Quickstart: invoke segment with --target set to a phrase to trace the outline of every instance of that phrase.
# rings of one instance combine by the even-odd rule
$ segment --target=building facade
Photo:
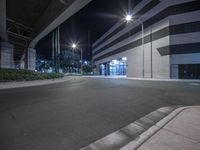
[[[79,52],[75,52],[67,49],[65,49],[61,51],[60,62],[61,67],[65,73],[80,73],[81,65],[81,57]]]
[[[128,77],[161,78],[173,79],[184,78],[200,79],[200,0],[132,0],[133,4],[132,10],[133,16],[133,22],[127,23],[124,21],[120,21],[116,24],[93,44],[92,47],[93,60],[98,70],[99,74],[104,75],[127,75]],[[141,29],[143,24],[143,30]]]

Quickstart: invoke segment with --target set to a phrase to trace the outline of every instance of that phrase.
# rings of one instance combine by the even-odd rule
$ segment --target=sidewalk
[[[83,150],[119,150],[117,149],[124,150],[200,150],[200,106],[192,106],[188,107],[171,107],[161,108],[147,115],[140,119],[117,131],[97,141],[82,149]]]
[[[190,107],[185,109],[181,112],[173,119],[163,127],[156,133],[150,138],[146,141],[138,148],[136,149],[141,150],[200,150],[200,107]],[[129,147],[131,147],[131,143],[129,143],[129,146],[124,147],[123,150],[128,150],[133,149]],[[159,127],[159,124],[155,125]]]
[[[9,89],[14,88],[27,87],[34,86],[45,85],[50,84],[59,83],[71,80],[74,80],[78,78],[74,76],[75,77],[71,76],[65,76],[62,78],[53,79],[41,80],[27,81],[23,81],[7,82],[0,82],[0,90],[3,89]]]

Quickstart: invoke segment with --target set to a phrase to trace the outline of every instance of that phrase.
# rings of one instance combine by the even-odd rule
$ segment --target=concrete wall
[[[171,78],[178,78],[178,65],[183,64],[200,64],[200,46],[198,46],[200,43],[200,23],[195,25],[196,22],[197,24],[200,20],[200,10],[196,10],[198,11],[194,11],[182,14],[175,15],[170,17],[170,25],[183,25],[183,27],[185,31],[185,33],[171,35],[170,38],[170,45],[175,45],[176,47],[176,49],[171,47],[171,51],[172,55],[170,56],[171,72]],[[179,53],[177,52],[174,54],[173,55],[174,51],[183,51],[183,53]],[[181,29],[176,29],[179,30]]]
[[[14,68],[13,53],[13,45],[8,43],[7,41],[8,39],[6,31],[6,0],[1,0],[0,3],[0,68]]]
[[[6,26],[6,0],[0,0],[0,40],[3,41],[7,41]]]

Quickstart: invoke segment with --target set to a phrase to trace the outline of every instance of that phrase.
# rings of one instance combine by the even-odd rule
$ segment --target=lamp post
[[[81,47],[81,75],[83,75],[83,52]]]
[[[83,63],[82,65],[83,59],[83,53],[82,48],[80,48],[81,54],[81,75],[83,75]],[[73,48],[71,49],[76,49],[77,47],[77,46],[74,42],[71,47]]]
[[[77,46],[74,42],[71,47],[72,47],[73,51],[73,71],[74,73],[75,60],[75,53],[74,52]]]
[[[143,22],[140,22],[142,21],[138,19],[137,21],[141,24],[142,30],[142,64],[143,62],[142,67],[142,75],[144,79],[144,27]]]
[[[140,23],[142,28],[142,75],[144,79],[144,26],[143,22],[139,19],[135,20]],[[126,22],[128,23],[132,21],[133,19],[132,20],[132,15],[131,14],[127,14],[125,18]]]

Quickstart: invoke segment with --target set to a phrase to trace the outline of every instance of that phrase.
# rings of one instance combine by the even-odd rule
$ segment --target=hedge
[[[39,73],[27,70],[19,69],[20,70],[10,69],[0,69],[0,82],[5,81],[23,81],[38,80],[51,79],[63,77],[64,75],[60,73]]]

